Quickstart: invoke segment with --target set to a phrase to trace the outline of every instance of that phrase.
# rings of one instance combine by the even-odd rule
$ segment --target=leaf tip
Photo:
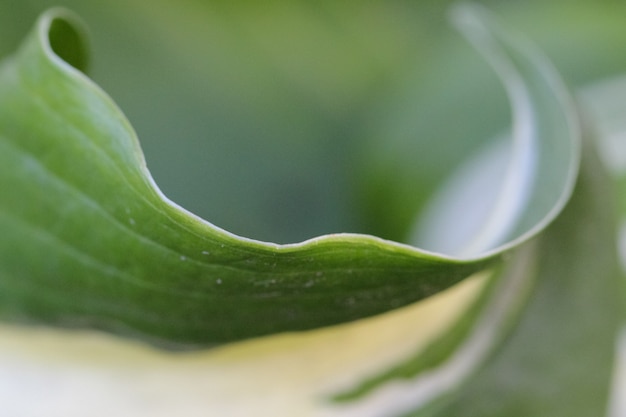
[[[67,9],[59,7],[55,7],[46,11],[40,18],[38,24],[39,35],[42,43],[50,55],[59,59],[63,62],[84,73],[88,69],[89,54],[87,29],[80,18],[75,14]]]

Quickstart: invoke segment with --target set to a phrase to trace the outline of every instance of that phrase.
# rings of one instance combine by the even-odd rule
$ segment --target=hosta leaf
[[[572,200],[562,215],[541,237],[538,250],[547,255],[540,258],[536,267],[537,284],[516,330],[500,352],[472,382],[451,405],[441,410],[441,415],[460,415],[468,417],[559,416],[606,416],[614,371],[616,342],[619,325],[619,311],[623,288],[619,282],[621,276],[616,258],[614,237],[616,221],[615,205],[612,194],[605,192],[611,188],[611,183],[596,159],[589,142],[580,179]],[[622,416],[623,410],[610,416]],[[623,398],[623,390],[615,399]]]
[[[626,173],[626,164],[624,164],[624,139],[626,132],[626,127],[623,121],[626,114],[626,80],[622,76],[605,80],[587,87],[581,92],[581,100],[589,114],[593,116],[598,135],[597,147],[602,160],[615,183],[618,191],[618,204],[617,249],[621,271],[621,285],[616,292],[621,295],[621,307],[618,316],[622,322],[622,327],[619,337],[615,344],[615,356],[611,396],[608,417],[618,417],[626,413],[626,400],[623,394],[626,390],[626,231],[625,222],[626,208],[624,196]]]
[[[6,370],[19,374],[41,347],[50,353],[37,380],[55,375],[59,366],[67,370],[62,380],[75,389],[84,389],[83,397],[98,396],[103,357],[112,376],[127,382],[117,388],[141,399],[148,368],[171,376],[150,388],[172,411],[181,397],[189,407],[207,402],[217,414],[318,415],[398,415],[418,409],[458,387],[488,357],[516,315],[535,276],[537,245],[530,241],[557,216],[570,195],[578,164],[578,134],[575,117],[566,93],[552,70],[534,51],[479,10],[464,8],[457,12],[467,34],[486,55],[507,86],[514,113],[510,170],[493,197],[491,214],[477,232],[479,244],[452,257],[365,235],[348,234],[328,235],[297,244],[279,245],[244,239],[221,230],[178,207],[163,196],[150,177],[131,127],[114,103],[82,73],[85,63],[79,25],[64,11],[47,12],[15,56],[5,61],[0,71],[0,186],[7,191],[0,194],[0,314],[5,320],[45,322],[70,326],[95,327],[176,346],[208,346],[267,334],[311,329],[360,319],[412,305],[376,318],[301,334],[279,335],[218,350],[178,357],[113,340],[101,340],[102,353],[78,360],[66,342],[83,341],[83,334],[42,333],[7,326],[2,347]],[[462,222],[463,211],[445,215],[441,223]],[[298,375],[273,378],[278,370],[298,369]],[[133,400],[126,410],[150,412]],[[24,351],[20,346],[30,339],[35,351]],[[77,384],[85,367],[95,372]],[[183,382],[196,369],[199,380]],[[242,403],[232,399],[243,392],[248,396]],[[259,389],[258,379],[272,381]],[[376,341],[370,335],[389,332]]]
[[[162,196],[147,173],[135,136],[120,111],[93,83],[58,57],[79,59],[79,38],[70,22],[53,12],[43,17],[36,30],[17,56],[3,65],[1,86],[2,168],[2,202],[2,310],[6,318],[26,317],[67,324],[82,322],[119,331],[130,329],[152,338],[192,344],[215,344],[272,332],[312,328],[367,316],[405,305],[435,293],[484,267],[485,260],[460,262],[368,236],[341,235],[327,236],[297,245],[280,246],[246,240],[224,232],[177,207]]]
[[[243,239],[224,232],[177,207],[161,195],[148,174],[136,138],[120,111],[102,91],[68,63],[83,67],[81,39],[71,20],[58,11],[46,14],[17,55],[2,66],[0,125],[2,129],[2,189],[2,219],[3,317],[12,318],[24,317],[66,324],[83,323],[114,330],[139,332],[150,338],[193,344],[213,344],[275,332],[307,329],[364,317],[408,304],[435,293],[484,268],[486,261],[501,253],[504,248],[492,248],[464,262],[364,235],[329,235],[296,245],[279,246]],[[512,62],[538,85],[518,86],[526,113],[530,105],[544,103],[556,113],[545,120],[528,113],[531,130],[518,135],[532,142],[552,128],[549,139],[555,154],[536,157],[539,175],[548,159],[558,160],[549,174],[554,182],[534,180],[536,196],[522,211],[533,215],[514,236],[522,239],[551,219],[566,199],[575,170],[577,147],[567,108],[563,109],[560,91],[554,99],[542,91],[558,89],[540,71]]]
[[[532,416],[586,416],[593,415],[619,417],[626,413],[624,398],[626,385],[624,361],[625,353],[623,330],[624,310],[626,297],[623,237],[619,237],[624,210],[623,191],[619,193],[617,203],[611,191],[616,187],[622,188],[625,169],[623,144],[626,85],[622,76],[586,87],[579,96],[581,104],[589,115],[588,138],[581,177],[572,201],[561,216],[542,236],[540,244],[547,256],[539,261],[537,285],[516,331],[501,351],[457,398],[436,415],[454,415],[490,417]]]

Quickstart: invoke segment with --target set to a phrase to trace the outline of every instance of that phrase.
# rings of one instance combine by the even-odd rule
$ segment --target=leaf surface
[[[117,378],[128,382],[119,389],[141,395],[146,369],[153,367],[183,380],[197,368],[198,379],[177,387],[158,385],[152,393],[165,389],[164,402],[175,408],[176,398],[185,398],[190,406],[210,402],[219,415],[238,414],[351,416],[400,415],[419,409],[455,390],[491,355],[523,305],[536,274],[540,235],[567,203],[577,174],[579,150],[577,118],[564,87],[544,59],[482,10],[466,6],[458,14],[467,36],[482,50],[503,81],[512,104],[514,124],[506,181],[496,185],[486,219],[469,251],[437,253],[367,235],[347,234],[327,235],[297,244],[281,245],[240,238],[196,217],[165,198],[151,179],[132,127],[109,97],[82,73],[86,65],[80,26],[68,12],[54,10],[45,14],[17,54],[4,62],[0,70],[0,187],[8,192],[0,193],[0,316],[9,321],[35,321],[66,326],[100,328],[168,346],[187,347],[211,346],[265,335],[322,328],[315,331],[274,336],[246,342],[209,353],[200,352],[178,358],[114,340],[103,341],[103,352],[70,365],[75,355],[63,340],[82,340],[81,335],[31,334],[28,329],[3,329],[12,336],[1,345],[9,362],[26,364],[32,351],[21,352],[21,341],[31,339],[52,354],[44,369],[68,368],[65,381],[75,385],[83,367],[96,369],[85,386],[85,396],[94,395],[102,359],[119,357],[106,365]],[[273,381],[257,391],[251,387],[249,400],[236,406],[231,397],[245,390],[241,382],[261,379]],[[463,221],[463,212],[453,211],[438,219],[443,225]],[[271,379],[277,372],[296,368],[297,375]],[[379,332],[389,332],[377,341],[370,335]],[[125,372],[130,360],[139,362]],[[221,388],[206,398],[208,390]]]
[[[1,243],[3,317],[22,317],[64,324],[81,323],[112,330],[138,332],[149,338],[188,344],[209,345],[276,332],[308,329],[366,317],[415,302],[444,289],[477,272],[511,245],[499,247],[464,261],[369,236],[344,234],[325,236],[295,245],[277,245],[247,240],[228,233],[188,213],[165,198],[149,176],[135,135],[121,112],[105,94],[70,63],[81,69],[84,65],[83,47],[78,27],[60,11],[44,15],[17,55],[3,64],[0,83],[2,143],[2,188],[11,191],[3,193],[0,203],[4,233]],[[576,133],[568,123],[569,115],[558,100],[548,104],[560,112],[537,127],[558,126],[561,130],[548,139],[572,148],[554,170],[555,184],[561,189],[518,235],[522,241],[552,218],[567,197],[576,164]]]
[[[607,415],[615,364],[615,355],[623,294],[622,276],[616,256],[615,237],[617,218],[612,194],[605,191],[613,185],[594,155],[593,143],[588,143],[579,184],[571,202],[561,216],[541,237],[538,250],[547,255],[540,258],[536,267],[537,285],[522,316],[519,326],[501,350],[448,407],[428,415],[454,415],[490,417],[535,416],[574,416]],[[622,397],[617,393],[616,400]]]

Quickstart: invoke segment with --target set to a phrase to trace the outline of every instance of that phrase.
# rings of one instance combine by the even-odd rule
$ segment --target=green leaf
[[[169,346],[187,347],[210,346],[264,335],[321,328],[310,332],[278,335],[231,346],[209,353],[197,353],[176,357],[110,339],[100,340],[94,357],[80,358],[69,345],[86,343],[82,333],[39,332],[7,326],[0,350],[18,368],[45,350],[44,369],[65,368],[70,382],[85,368],[97,369],[81,392],[92,396],[106,358],[106,369],[129,383],[118,388],[140,397],[145,368],[167,373],[164,402],[186,397],[190,404],[207,403],[205,387],[216,389],[207,400],[218,415],[236,407],[244,414],[299,415],[304,411],[326,415],[398,415],[422,408],[459,388],[494,351],[521,308],[542,264],[543,232],[567,202],[577,174],[579,146],[577,120],[564,87],[542,57],[480,9],[458,8],[459,23],[502,78],[513,107],[514,125],[503,182],[483,184],[481,173],[469,175],[462,166],[424,214],[418,204],[408,204],[418,224],[437,225],[453,230],[463,225],[465,210],[477,201],[488,208],[476,231],[460,238],[439,228],[425,234],[424,245],[445,255],[366,235],[347,234],[327,235],[298,244],[280,245],[244,239],[221,230],[178,207],[162,195],[148,173],[138,142],[127,120],[108,96],[78,70],[86,68],[80,26],[66,11],[47,12],[16,55],[5,62],[0,71],[0,188],[11,191],[0,194],[0,314],[5,320],[42,322],[67,326],[100,328]],[[458,184],[484,187],[489,193],[463,200],[447,200]],[[496,145],[488,144],[477,159],[491,166]],[[278,371],[296,368],[298,375],[272,379]],[[245,404],[234,405],[232,395],[248,394]],[[193,370],[201,372],[198,380],[183,382]],[[438,211],[442,200],[458,210]],[[431,238],[445,234],[442,248]],[[273,382],[259,388],[260,379]],[[25,340],[33,350],[23,350]]]
[[[626,341],[625,337],[626,323],[626,235],[625,220],[626,208],[624,196],[626,173],[623,156],[623,138],[626,131],[623,121],[625,114],[626,83],[623,76],[607,79],[587,87],[580,93],[581,101],[589,115],[593,117],[598,138],[596,145],[600,158],[604,164],[618,192],[617,212],[618,216],[617,224],[617,250],[621,274],[620,287],[616,289],[616,294],[622,294],[619,312],[615,315],[620,319],[622,327],[615,345],[615,355],[611,395],[608,416],[613,417],[618,417],[623,414],[626,409],[623,393],[626,388]]]
[[[620,283],[622,277],[615,251],[616,212],[612,194],[605,191],[611,188],[610,180],[594,154],[593,143],[588,143],[578,186],[570,203],[562,215],[541,237],[538,250],[547,256],[540,257],[535,269],[537,287],[533,292],[517,328],[499,353],[448,406],[435,415],[454,415],[490,417],[537,416],[606,416],[614,370],[623,287]]]
[[[84,76],[59,58],[67,54],[66,44],[49,44],[49,31],[74,30],[72,24],[56,11],[43,16],[36,30],[14,58],[3,65],[0,84],[2,140],[2,188],[13,191],[2,194],[2,283],[2,316],[9,318],[24,317],[63,324],[82,323],[124,332],[139,332],[150,338],[186,344],[215,344],[274,332],[312,328],[355,319],[403,306],[446,288],[485,266],[486,260],[460,262],[368,236],[337,235],[318,238],[303,244],[282,246],[251,241],[231,235],[186,212],[163,197],[150,178],[132,130],[113,102]],[[70,32],[54,39],[75,38],[78,34]],[[69,54],[78,49],[71,43]]]
[[[211,345],[275,332],[310,329],[373,315],[423,299],[484,268],[495,256],[541,229],[563,205],[575,172],[577,148],[568,110],[559,99],[547,101],[545,107],[555,106],[555,115],[544,121],[537,117],[537,132],[522,132],[521,137],[546,134],[541,129],[555,129],[550,139],[557,153],[538,157],[538,174],[549,161],[564,161],[550,167],[554,183],[540,181],[533,192],[551,194],[545,205],[535,212],[535,204],[525,204],[518,230],[509,238],[513,243],[478,254],[473,260],[461,261],[365,235],[328,235],[299,244],[282,246],[243,239],[220,230],[174,205],[161,194],[149,175],[132,129],[112,101],[81,73],[63,60],[84,65],[76,24],[62,12],[54,11],[45,14],[16,56],[4,63],[0,79],[2,143],[2,188],[11,190],[0,201],[4,234],[1,242],[2,288],[2,315],[7,318],[26,318],[54,323],[90,325],[116,331],[139,333],[150,339],[185,344]],[[528,75],[538,77],[527,94],[535,94],[537,103],[549,96],[539,96],[548,80],[530,71]]]

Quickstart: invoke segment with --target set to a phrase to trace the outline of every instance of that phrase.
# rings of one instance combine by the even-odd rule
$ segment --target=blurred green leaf
[[[606,415],[614,364],[614,353],[619,326],[621,296],[624,287],[620,286],[621,272],[617,263],[614,239],[617,221],[610,181],[593,153],[592,143],[588,143],[578,187],[568,208],[540,239],[538,251],[545,254],[536,266],[537,284],[516,330],[507,341],[502,350],[473,380],[450,405],[435,415],[453,415],[490,417],[537,416],[577,416]]]

